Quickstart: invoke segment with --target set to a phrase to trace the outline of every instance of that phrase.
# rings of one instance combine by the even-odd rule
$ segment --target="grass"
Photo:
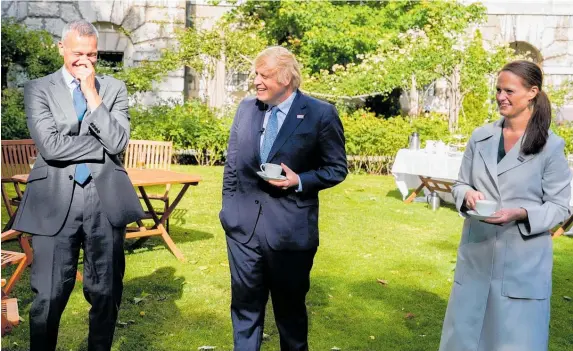
[[[345,350],[437,350],[443,319],[451,286],[462,220],[451,206],[444,206],[434,213],[422,203],[404,204],[391,176],[350,175],[346,181],[337,187],[321,193],[320,222],[321,242],[312,272],[311,287],[307,300],[310,320],[310,350],[329,350],[335,346]],[[224,234],[218,220],[222,173],[222,167],[177,166],[176,170],[198,174],[204,178],[201,184],[188,192],[171,219],[171,236],[189,261],[181,264],[156,238],[147,242],[145,246],[132,252],[126,251],[127,263],[124,294],[113,349],[117,351],[170,350],[194,350],[203,345],[216,346],[216,350],[232,350],[232,332],[229,312],[230,286]],[[554,242],[555,255],[550,340],[550,350],[571,350],[573,346],[573,301],[568,301],[562,296],[573,296],[573,239],[562,237]],[[61,350],[87,350],[88,306],[82,294],[82,285],[77,283],[61,321],[59,344]],[[32,299],[28,270],[13,292],[19,299],[20,311],[25,321],[2,341],[3,350],[27,350],[29,332],[28,313]],[[279,350],[279,340],[272,313],[268,307],[265,333],[269,335],[263,345],[263,350]],[[385,286],[378,279],[388,281]]]

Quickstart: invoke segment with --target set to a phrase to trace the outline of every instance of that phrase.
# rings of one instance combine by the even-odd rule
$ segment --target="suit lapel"
[[[268,106],[262,102],[257,99],[255,103],[256,108],[254,109],[252,125],[251,132],[252,137],[252,141],[254,144],[252,149],[255,150],[256,154],[255,156],[258,161],[259,166],[261,164],[260,151],[261,138],[264,122],[264,117]]]
[[[268,158],[269,162],[283,145],[298,126],[303,120],[303,118],[297,118],[301,115],[304,116],[306,107],[306,103],[304,95],[300,92],[298,92],[281,128],[280,129],[276,139],[269,153]]]
[[[495,123],[487,132],[479,142],[477,147],[479,153],[485,164],[487,172],[488,172],[496,187],[499,192],[499,187],[497,181],[497,173],[498,175],[497,166],[497,155],[500,139],[501,128],[499,123]]]
[[[516,143],[500,162],[497,168],[497,175],[501,175],[501,174],[521,165],[527,162],[532,159],[536,155],[524,155],[521,151],[521,146],[524,136],[522,135]]]
[[[52,74],[50,81],[53,87],[52,93],[55,99],[56,104],[60,107],[64,114],[64,118],[69,121],[68,125],[72,126],[71,131],[73,133],[78,133],[78,127],[79,125],[72,98],[70,91],[64,80],[62,72],[63,68]],[[54,114],[54,118],[58,119],[58,116]]]

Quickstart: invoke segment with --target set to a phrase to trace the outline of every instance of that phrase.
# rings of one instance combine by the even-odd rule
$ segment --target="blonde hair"
[[[254,62],[254,68],[259,67],[264,65],[268,65],[268,60],[271,59],[275,65],[275,71],[277,75],[277,80],[281,83],[285,83],[290,80],[290,87],[297,90],[300,86],[302,81],[301,76],[300,66],[294,55],[286,48],[279,46],[272,46],[267,48],[257,55]]]

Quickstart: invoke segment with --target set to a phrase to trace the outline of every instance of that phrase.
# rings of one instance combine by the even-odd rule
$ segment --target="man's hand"
[[[83,59],[78,62],[80,66],[76,72],[76,78],[80,81],[82,93],[83,93],[87,101],[87,103],[91,111],[93,111],[100,105],[102,101],[97,91],[95,84],[95,69],[91,61]]]
[[[270,180],[268,181],[271,185],[282,188],[284,190],[286,190],[291,187],[296,187],[298,188],[299,183],[299,179],[298,175],[287,166],[283,163],[281,163],[281,167],[282,167],[285,173],[287,179],[285,180],[280,181],[274,180]]]
[[[494,224],[503,224],[515,221],[527,219],[527,211],[522,208],[512,208],[508,209],[502,209],[491,215],[498,218],[487,219],[483,222]]]
[[[470,210],[475,210],[475,205],[477,200],[483,200],[486,198],[485,197],[481,192],[473,190],[468,190],[465,195],[465,206]]]

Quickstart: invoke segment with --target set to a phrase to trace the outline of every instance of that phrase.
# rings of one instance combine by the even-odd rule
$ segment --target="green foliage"
[[[552,130],[559,136],[564,139],[565,143],[565,155],[573,155],[573,122],[568,122],[570,123],[565,123],[560,125],[552,124]]]
[[[51,73],[58,69],[62,66],[62,60],[52,37],[47,31],[39,30],[29,30],[17,23],[12,19],[3,19],[1,26],[2,85],[2,89],[6,87],[6,74],[17,66],[22,67],[28,79],[33,79],[41,77]]]
[[[407,147],[409,135],[416,130],[420,135],[422,145],[427,140],[440,140],[449,141],[448,123],[441,115],[433,114],[428,118],[411,119],[400,116],[385,119],[377,118],[373,113],[362,110],[358,110],[351,114],[341,116],[345,132],[347,154],[352,156],[349,165],[352,171],[358,172],[364,170],[370,173],[389,173],[394,158],[399,149]]]
[[[553,86],[543,87],[548,96],[551,102],[552,106],[552,113],[554,118],[556,117],[560,109],[568,102],[573,102],[573,80],[566,80],[557,85]]]
[[[138,66],[128,67],[121,65],[112,68],[106,62],[98,62],[97,73],[99,75],[110,75],[124,82],[126,85],[128,93],[132,94],[138,92],[153,91],[153,82],[160,79],[168,72],[175,69],[176,67],[173,62],[165,60],[151,61],[144,60]]]
[[[26,118],[24,108],[24,103],[23,94],[21,90],[10,88],[2,90],[1,104],[2,118],[1,139],[5,140],[26,139],[30,137],[26,122]]]
[[[2,139],[24,139],[29,137],[24,109],[23,92],[14,88],[7,88],[9,72],[20,72],[23,79],[34,79],[48,74],[60,68],[62,64],[57,48],[50,34],[45,31],[31,31],[9,19],[3,19],[1,26],[2,87],[1,108],[2,130],[1,135]]]
[[[204,104],[196,100],[191,100],[182,105],[173,106],[168,104],[159,105],[148,108],[131,108],[130,112],[132,129],[131,138],[136,139],[173,141],[175,149],[193,150],[196,152],[195,156],[199,164],[213,164],[222,162],[224,158],[224,152],[227,147],[231,118],[226,117],[220,118]]]
[[[461,37],[467,37],[467,29],[470,25],[482,22],[486,8],[476,5],[465,6],[451,1],[436,2],[422,1],[403,14],[405,24],[399,28],[387,28],[382,35],[376,35],[377,43],[375,50],[361,52],[358,56],[359,60],[346,65],[335,64],[330,70],[324,70],[309,77],[305,84],[305,89],[327,94],[351,96],[376,93],[385,94],[398,87],[406,88],[411,86],[414,75],[418,86],[424,86],[438,78],[448,76],[456,65],[461,61],[465,48],[460,46]],[[407,22],[405,18],[411,18]]]

